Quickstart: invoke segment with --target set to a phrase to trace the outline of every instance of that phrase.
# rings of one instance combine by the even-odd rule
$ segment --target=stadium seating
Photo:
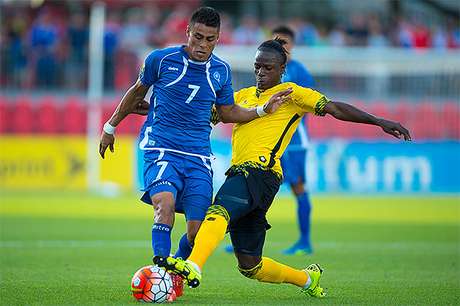
[[[60,127],[59,105],[52,96],[45,96],[41,98],[40,103],[34,111],[35,122],[36,122],[35,130],[41,133],[48,134],[55,134],[59,132],[61,125]]]
[[[80,98],[76,97],[69,97],[64,104],[62,110],[62,131],[67,134],[81,134],[85,133],[87,123],[86,118],[86,104]]]
[[[11,121],[8,123],[12,125],[7,129],[16,134],[29,134],[38,131],[35,130],[33,125],[35,121],[34,112],[32,108],[32,104],[30,100],[27,96],[21,96],[16,98],[15,103],[10,103],[8,109],[9,107],[9,114]]]
[[[0,134],[8,132],[7,131],[7,129],[9,125],[8,103],[8,99],[5,97],[0,96]]]
[[[6,97],[0,95],[0,134],[10,133],[17,134],[39,133],[48,134],[62,133],[67,134],[85,134],[87,127],[87,102],[84,97],[72,96],[61,98],[46,96],[33,99],[29,96]],[[356,100],[355,105],[378,116],[382,116],[400,122],[409,129],[416,140],[444,139],[460,139],[460,106],[458,102],[432,103],[427,101],[417,104],[404,101],[392,104],[380,101],[369,104],[368,105]],[[379,128],[338,121],[331,117],[320,118],[310,115],[307,122],[310,136],[315,139],[322,139],[334,137],[349,139],[375,140],[388,138]],[[126,135],[137,135],[146,117],[135,115],[130,115],[117,127],[117,134]],[[106,98],[102,101],[101,118],[101,124],[109,119],[119,101],[118,98]],[[219,135],[223,137],[231,137],[231,124],[218,126],[221,131]]]

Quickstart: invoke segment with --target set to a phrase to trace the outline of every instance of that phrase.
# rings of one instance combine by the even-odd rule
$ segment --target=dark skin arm
[[[125,94],[108,122],[115,127],[130,113],[134,113],[142,115],[146,114],[145,110],[146,106],[144,99],[145,96],[148,91],[149,87],[143,85],[139,80],[132,86],[131,86]],[[99,149],[99,152],[102,158],[104,158],[106,149],[109,147],[111,152],[114,152],[114,143],[115,139],[114,135],[109,134],[102,132]]]
[[[325,105],[324,111],[328,114],[339,120],[360,123],[375,125],[381,127],[384,132],[393,136],[399,139],[403,139],[407,141],[411,141],[411,137],[409,131],[399,123],[395,122],[382,118],[380,118],[361,110],[349,104],[335,101],[331,101]]]
[[[259,118],[259,116],[256,111],[256,108],[244,108],[234,104],[232,105],[216,105],[216,109],[218,113],[220,121],[224,123],[243,123],[251,121],[254,119]],[[285,102],[289,100],[288,95],[292,93],[292,89],[290,87],[289,89],[281,91],[273,95],[269,100],[264,106],[264,111],[269,114],[273,113]]]

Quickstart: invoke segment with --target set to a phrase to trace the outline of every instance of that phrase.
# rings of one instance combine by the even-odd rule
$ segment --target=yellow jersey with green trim
[[[270,99],[270,97],[280,91],[292,88],[293,92],[290,95],[290,100],[281,105],[277,111],[246,123],[239,123],[234,125],[232,133],[232,156],[231,165],[234,166],[249,162],[254,162],[266,168],[270,169],[282,175],[282,169],[280,163],[280,159],[291,139],[302,117],[306,113],[311,113],[321,116],[325,115],[324,108],[329,100],[322,94],[309,88],[305,88],[291,82],[279,84],[260,93],[255,87],[244,88],[235,93],[235,103],[244,108],[251,108],[263,105]]]

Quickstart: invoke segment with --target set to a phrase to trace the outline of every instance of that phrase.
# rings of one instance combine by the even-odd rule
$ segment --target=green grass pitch
[[[294,201],[289,197],[276,199],[268,218],[273,227],[268,233],[265,248],[265,255],[295,267],[302,268],[313,262],[320,263],[325,270],[321,282],[329,295],[324,299],[318,300],[301,295],[298,288],[288,285],[263,284],[245,278],[238,273],[234,257],[219,250],[212,256],[205,267],[202,285],[196,289],[187,289],[183,297],[174,303],[181,305],[299,305],[303,304],[326,305],[460,305],[460,197],[386,197],[316,196],[312,199],[314,204],[312,234],[315,252],[312,256],[284,256],[279,252],[297,238]],[[140,267],[149,264],[151,255],[150,238],[152,212],[150,207],[139,204],[138,195],[128,194],[113,198],[106,198],[76,193],[22,193],[0,192],[0,305],[78,305],[112,305],[137,304],[129,292],[131,275]],[[177,239],[184,232],[184,220],[178,216],[173,236],[175,250]]]

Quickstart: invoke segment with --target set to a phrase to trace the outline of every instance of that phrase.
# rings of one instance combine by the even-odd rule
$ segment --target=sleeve
[[[218,105],[230,105],[234,104],[234,92],[232,86],[232,80],[231,71],[227,64],[226,66],[225,64],[226,72],[225,70],[226,77],[225,81],[221,89],[217,92],[216,93],[216,100],[215,104]]]
[[[319,92],[309,88],[305,88],[300,86],[295,86],[295,89],[293,97],[294,101],[300,108],[306,112],[312,113],[318,116],[323,116],[326,114],[324,110],[325,106],[329,102],[328,98]]]
[[[146,86],[150,86],[154,84],[158,79],[159,73],[159,64],[160,60],[159,51],[157,50],[152,52],[146,57],[146,58],[140,70],[139,77],[140,80],[142,84]]]
[[[216,125],[221,121],[217,111],[214,105],[211,110],[211,115],[210,120],[213,125]]]

